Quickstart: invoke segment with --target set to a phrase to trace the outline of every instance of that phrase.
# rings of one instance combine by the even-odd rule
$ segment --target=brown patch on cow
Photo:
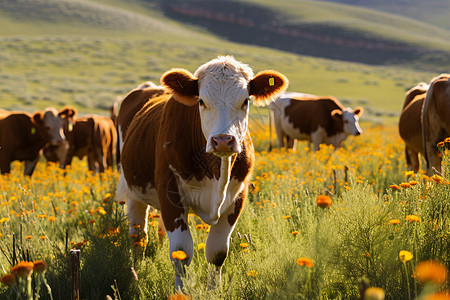
[[[422,133],[424,148],[424,153],[427,163],[428,173],[430,174],[434,167],[439,173],[441,170],[441,160],[436,144],[450,135],[450,118],[448,117],[450,114],[450,74],[441,74],[432,80],[426,96],[422,111]]]
[[[170,94],[167,90],[163,88],[149,88],[143,89],[132,90],[124,99],[121,103],[119,111],[117,118],[117,125],[121,127],[123,138],[125,138],[126,132],[133,119],[139,110],[141,110],[148,100],[154,98],[158,97],[164,94]]]
[[[244,205],[244,202],[247,196],[248,190],[248,182],[246,182],[245,185],[244,189],[238,196],[235,200],[234,203],[234,211],[232,214],[228,215],[228,223],[232,226],[235,224],[241,213]]]
[[[222,252],[220,252],[216,253],[216,254],[212,260],[212,264],[213,264],[218,267],[221,267],[223,264],[226,258],[228,253],[224,251]]]
[[[284,114],[287,116],[290,123],[303,134],[310,134],[316,131],[320,126],[326,130],[328,136],[332,136],[343,131],[342,111],[344,108],[340,102],[335,97],[295,97],[290,100],[290,104],[286,106]],[[341,117],[337,116],[335,111],[336,116],[332,118],[330,113],[335,110],[341,111]]]
[[[399,121],[399,133],[401,137],[405,142],[407,146],[415,150],[416,152],[423,153],[422,129],[421,118],[421,112],[422,108],[425,98],[425,94],[420,94],[413,99],[409,103],[403,110],[400,116]]]
[[[403,105],[403,109],[405,109],[408,104],[414,100],[417,96],[422,95],[423,95],[423,98],[425,98],[425,95],[428,89],[429,88],[425,88],[425,84],[423,82],[423,85],[419,85],[410,89],[407,93],[406,92],[405,99]]]
[[[286,89],[289,83],[288,79],[282,74],[276,71],[262,71],[257,74],[249,83],[249,95],[254,96],[254,104],[258,106],[267,105],[274,100],[273,96],[277,95],[282,92]]]

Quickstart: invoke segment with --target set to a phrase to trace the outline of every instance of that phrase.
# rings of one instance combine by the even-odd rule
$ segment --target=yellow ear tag
[[[36,132],[36,129],[37,128],[33,127],[31,129],[31,133],[33,136]]]
[[[272,77],[270,77],[269,80],[269,84],[270,86],[274,86],[275,82],[274,78]]]
[[[68,130],[70,133],[73,129],[73,125],[74,124],[70,123],[68,125]]]

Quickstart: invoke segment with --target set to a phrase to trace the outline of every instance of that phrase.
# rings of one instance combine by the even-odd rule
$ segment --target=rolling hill
[[[75,105],[82,113],[96,112],[105,114],[113,101],[120,98],[142,81],[150,80],[158,82],[162,73],[173,67],[183,67],[193,72],[199,65],[218,55],[230,54],[252,66],[255,70],[276,69],[286,74],[290,80],[290,89],[322,95],[335,95],[347,105],[362,105],[366,108],[365,119],[377,121],[397,117],[406,90],[420,81],[428,81],[448,65],[447,31],[405,18],[341,4],[326,3],[326,9],[320,1],[280,0],[273,4],[261,0],[215,1],[191,0],[187,1],[129,0],[0,0],[0,103],[1,108],[32,110],[49,106]],[[412,24],[418,25],[410,32],[406,29]]]

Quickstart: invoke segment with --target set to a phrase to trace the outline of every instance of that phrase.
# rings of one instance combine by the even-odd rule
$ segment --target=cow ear
[[[73,120],[76,114],[77,114],[77,110],[75,108],[69,107],[65,107],[59,111],[58,114],[62,119],[66,119]]]
[[[176,68],[178,69],[173,69],[165,73],[161,78],[161,83],[171,91],[174,95],[174,99],[183,104],[190,106],[197,104],[198,95],[199,95],[198,83],[198,79],[193,76],[188,70],[182,69]]]
[[[353,113],[359,117],[360,116],[363,114],[363,109],[362,107],[358,107],[354,109]]]
[[[334,119],[338,120],[342,119],[342,110],[338,109],[334,109],[331,113],[331,115]]]
[[[268,70],[259,73],[249,82],[249,94],[254,97],[254,104],[258,106],[267,105],[274,100],[281,92],[285,91],[289,83],[288,79],[282,74],[276,71]]]
[[[42,124],[43,122],[44,116],[42,112],[38,111],[39,112],[35,112],[32,117],[34,122],[37,124]]]

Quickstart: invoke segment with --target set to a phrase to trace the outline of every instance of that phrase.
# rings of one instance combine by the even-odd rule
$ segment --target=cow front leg
[[[145,248],[147,244],[148,240],[147,231],[147,223],[149,207],[148,205],[140,200],[128,197],[127,202],[127,213],[129,221],[129,232],[130,236],[134,241],[133,245],[134,249],[133,249],[135,259],[142,259],[144,254]]]
[[[239,197],[235,201],[226,212],[222,214],[217,223],[211,226],[207,239],[205,247],[205,253],[207,262],[211,264],[209,268],[210,272],[209,277],[208,288],[213,289],[217,287],[217,281],[220,288],[221,286],[221,270],[229,251],[229,245],[230,237],[242,209],[244,198],[245,200],[246,191],[241,193]]]
[[[24,171],[24,175],[29,176],[31,176],[32,175],[37,164],[39,160],[40,156],[39,154],[35,160],[26,160],[25,163]]]
[[[161,214],[170,244],[169,250],[170,258],[175,268],[175,291],[182,291],[183,286],[181,278],[185,275],[185,269],[190,263],[192,259],[194,251],[193,248],[193,241],[188,224],[188,209],[184,207],[182,200],[180,196],[176,180],[174,176],[173,176],[163,184],[166,185],[159,185],[158,193],[161,209]],[[175,254],[181,254],[185,253],[186,257],[180,256]]]
[[[169,239],[170,244],[169,251],[171,260],[175,268],[175,291],[182,291],[183,286],[182,281],[182,277],[184,277],[186,273],[186,267],[190,265],[194,253],[193,246],[193,240],[188,226],[187,217],[187,211],[181,218],[177,219],[178,226],[172,231],[167,231],[167,235]],[[184,253],[187,257],[180,256]],[[176,251],[183,251],[181,253]]]

